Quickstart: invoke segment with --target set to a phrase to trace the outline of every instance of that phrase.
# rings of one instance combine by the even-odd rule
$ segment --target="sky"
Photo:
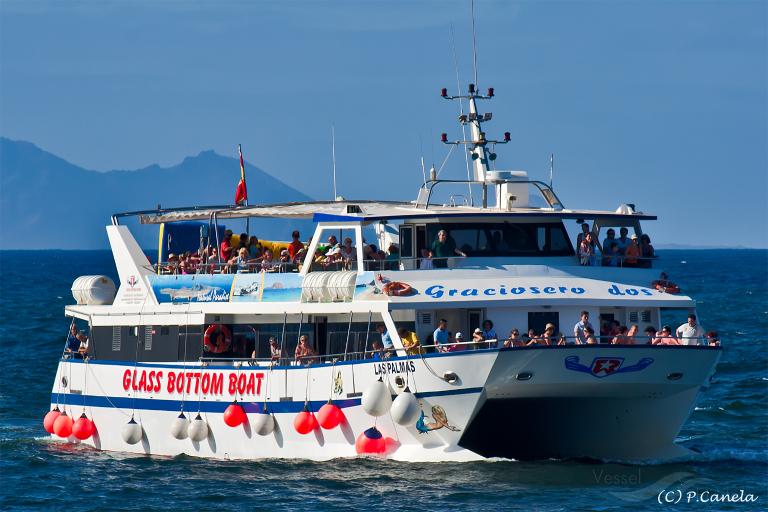
[[[441,131],[459,139],[458,104],[440,99],[440,87],[457,90],[451,27],[462,90],[473,80],[470,1],[291,1],[143,2],[4,0],[0,1],[0,135],[29,141],[78,165],[94,170],[133,169],[155,164],[170,166],[207,148],[233,157],[240,142],[247,160],[315,199],[332,199],[331,127],[335,126],[338,193],[348,198],[414,199],[422,177],[420,158],[439,167],[448,150],[438,142]],[[613,209],[625,202],[660,218],[644,227],[656,243],[768,247],[768,3],[764,1],[475,1],[479,88],[495,87],[497,98],[480,106],[494,116],[485,126],[490,139],[511,131],[512,143],[498,149],[497,169],[526,170],[532,178],[549,180],[549,153],[555,153],[554,188],[567,208]],[[456,151],[446,164],[440,177],[460,179],[467,175],[463,156]],[[238,176],[235,168],[232,182],[208,185],[234,188]]]

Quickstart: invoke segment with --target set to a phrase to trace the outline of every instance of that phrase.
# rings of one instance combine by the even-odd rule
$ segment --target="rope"
[[[183,372],[186,376],[187,358],[188,334],[189,326],[189,310],[191,306],[191,298],[188,302],[188,306],[185,315],[185,323],[184,344],[183,367]],[[186,399],[186,386],[183,387],[182,394],[182,398],[180,407],[180,411],[183,415],[184,408],[184,404]]]
[[[96,376],[94,373],[92,378],[96,383],[104,397],[108,401],[111,406],[123,415],[127,417],[133,417],[126,413],[119,407],[114,404]],[[88,366],[87,371],[92,371]]]

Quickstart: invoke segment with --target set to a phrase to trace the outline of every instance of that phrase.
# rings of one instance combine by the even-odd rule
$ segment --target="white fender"
[[[177,439],[180,440],[186,439],[188,437],[188,433],[189,421],[186,417],[182,411],[178,417],[173,420],[170,431],[172,436]]]
[[[199,412],[195,419],[190,422],[188,429],[188,435],[191,440],[195,442],[200,442],[207,438],[208,434],[208,427],[206,422],[201,417]]]
[[[398,395],[393,402],[390,410],[393,421],[402,426],[414,424],[420,411],[420,409],[418,401],[414,394],[407,387]]]
[[[132,419],[123,427],[121,434],[123,439],[127,444],[134,445],[140,442],[143,436],[143,429],[141,425],[134,420],[134,418],[130,418]]]
[[[387,383],[384,383],[380,377],[379,380],[373,382],[362,394],[361,404],[366,413],[376,417],[384,415],[389,411],[392,404],[391,391]]]

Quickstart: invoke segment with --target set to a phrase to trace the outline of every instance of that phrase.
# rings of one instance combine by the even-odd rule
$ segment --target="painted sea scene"
[[[0,337],[6,349],[0,373],[0,506],[1,510],[270,509],[648,510],[670,508],[760,511],[768,495],[768,209],[768,6],[763,2],[497,2],[489,0],[224,2],[30,2],[0,1]]]

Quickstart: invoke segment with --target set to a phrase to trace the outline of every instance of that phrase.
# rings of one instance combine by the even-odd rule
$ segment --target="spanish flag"
[[[244,168],[244,164],[241,147],[242,146],[238,145],[239,159],[240,162],[241,178],[236,188],[235,203],[237,205],[247,204],[247,191]]]

